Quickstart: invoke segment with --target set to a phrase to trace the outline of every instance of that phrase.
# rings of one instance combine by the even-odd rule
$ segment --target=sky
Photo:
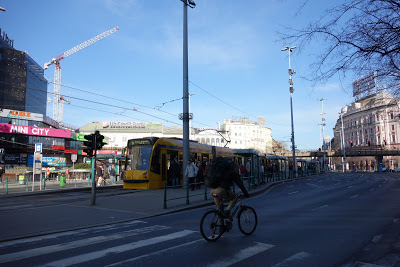
[[[70,100],[71,104],[64,104],[64,123],[78,128],[95,121],[128,121],[162,123],[167,126],[182,126],[177,114],[182,113],[183,79],[183,3],[179,0],[58,0],[44,0],[40,1],[20,0],[6,1],[0,0],[0,6],[6,8],[5,12],[0,13],[0,28],[13,40],[15,49],[27,52],[41,67],[46,62],[79,44],[119,25],[119,31],[75,53],[61,61],[62,77],[61,95]],[[280,50],[286,46],[297,46],[280,42],[277,32],[285,31],[285,26],[303,27],[318,19],[324,10],[336,2],[312,0],[305,1],[289,0],[218,1],[206,0],[197,0],[195,9],[188,8],[189,92],[193,94],[190,98],[190,111],[193,115],[192,128],[214,128],[225,119],[236,117],[245,117],[256,122],[258,116],[264,117],[274,139],[285,143],[289,149],[291,133],[288,53]],[[322,44],[317,41],[301,51],[295,49],[291,55],[291,68],[295,69],[293,101],[294,127],[296,148],[303,150],[316,150],[321,144],[321,98],[327,99],[323,103],[326,122],[325,135],[333,137],[333,129],[342,107],[354,101],[350,87],[352,80],[333,77],[324,84],[313,85],[303,77],[308,73]],[[48,91],[53,93],[54,69],[54,64],[45,71],[45,78],[49,81]],[[47,115],[51,117],[53,102],[47,105]]]

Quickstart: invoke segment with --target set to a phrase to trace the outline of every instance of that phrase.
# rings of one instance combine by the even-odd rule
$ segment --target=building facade
[[[334,129],[335,139],[339,141],[335,143],[335,149],[339,150],[343,149],[341,143],[344,140],[345,149],[399,149],[400,147],[398,134],[400,125],[399,98],[394,98],[390,93],[382,91],[358,100],[349,105],[342,108],[342,118],[338,119]],[[347,168],[351,170],[376,170],[378,163],[376,157],[353,157],[347,159]],[[382,167],[392,169],[399,167],[399,158],[396,156],[386,156],[382,162]],[[343,117],[343,132],[342,129],[342,119]]]
[[[16,109],[16,110],[42,114],[46,117],[47,93],[47,81],[44,77],[44,72],[41,66],[36,63],[26,52],[19,51],[13,48],[14,42],[3,32],[0,36],[0,109]]]

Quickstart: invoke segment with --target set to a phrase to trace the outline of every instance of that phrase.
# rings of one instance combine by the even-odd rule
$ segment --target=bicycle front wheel
[[[214,210],[209,210],[211,211],[206,212],[201,219],[200,226],[200,231],[204,239],[210,242],[214,242],[220,238],[224,231],[223,218],[219,216],[218,211]]]
[[[241,232],[246,235],[251,235],[255,230],[257,226],[258,221],[256,212],[255,211],[252,207],[244,206],[243,206],[239,212],[238,217],[238,225]]]

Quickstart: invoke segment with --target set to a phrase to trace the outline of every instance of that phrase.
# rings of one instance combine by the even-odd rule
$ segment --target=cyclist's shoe
[[[232,220],[232,218],[230,214],[230,211],[229,210],[225,210],[224,213],[224,218],[231,220]]]

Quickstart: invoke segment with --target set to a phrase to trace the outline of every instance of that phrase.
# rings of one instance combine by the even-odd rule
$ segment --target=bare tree
[[[282,141],[278,141],[274,139],[272,139],[272,150],[274,154],[278,153],[282,153],[288,151],[289,151],[286,146],[286,144]]]
[[[389,90],[396,95],[400,95],[400,1],[396,0],[346,0],[334,8],[327,10],[318,21],[313,22],[303,29],[296,29],[292,27],[287,27],[284,32],[279,33],[281,41],[296,45],[303,51],[315,40],[323,49],[311,67],[311,72],[308,78],[315,83],[324,82],[336,74],[343,75],[353,74],[358,77],[377,71],[380,83],[386,84]]]

